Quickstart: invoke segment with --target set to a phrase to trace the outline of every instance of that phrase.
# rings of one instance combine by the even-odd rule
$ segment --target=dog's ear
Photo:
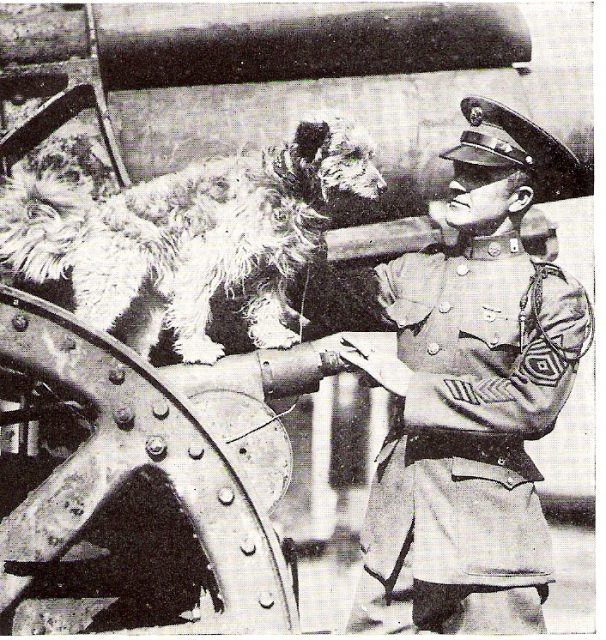
[[[296,131],[294,141],[298,146],[300,156],[308,162],[312,162],[314,159],[318,150],[322,145],[326,138],[329,132],[329,125],[325,122],[301,122]]]

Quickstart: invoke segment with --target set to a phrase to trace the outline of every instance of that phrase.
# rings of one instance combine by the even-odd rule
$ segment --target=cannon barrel
[[[462,69],[501,67],[531,60],[531,43],[529,29],[518,8],[509,4],[447,4],[367,5],[342,3],[318,5],[242,5],[234,4],[198,5],[103,4],[93,5],[99,60],[106,89],[111,90],[368,75]],[[59,62],[87,55],[88,45],[84,11],[73,5],[70,11],[48,5],[10,13],[0,23],[0,66]]]
[[[227,356],[212,366],[184,364],[170,365],[161,369],[163,377],[187,396],[192,397],[211,389],[227,389],[246,393],[261,400],[276,399],[318,391],[320,379],[347,370],[350,366],[339,358],[337,353],[326,349],[321,340],[298,345],[284,351],[272,349],[260,350],[251,353]]]

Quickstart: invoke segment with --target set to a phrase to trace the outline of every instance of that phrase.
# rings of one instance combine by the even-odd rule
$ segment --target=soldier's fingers
[[[343,334],[341,339],[344,344],[348,344],[352,346],[361,354],[366,358],[369,358],[374,351],[374,349],[367,344],[366,344],[357,337],[351,334]]]
[[[364,356],[357,352],[347,351],[342,351],[338,353],[342,359],[365,371],[374,377],[374,367],[372,367],[368,361]]]

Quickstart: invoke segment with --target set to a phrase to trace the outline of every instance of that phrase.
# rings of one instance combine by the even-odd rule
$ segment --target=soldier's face
[[[450,198],[446,218],[447,223],[451,226],[462,231],[483,235],[489,235],[498,229],[508,216],[513,192],[509,178],[514,171],[510,168],[495,168],[480,166],[459,162],[454,162],[454,178],[450,185]]]

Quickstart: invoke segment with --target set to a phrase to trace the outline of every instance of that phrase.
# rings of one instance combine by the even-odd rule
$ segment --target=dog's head
[[[294,138],[294,150],[304,172],[310,179],[316,181],[323,200],[328,201],[334,192],[344,192],[367,198],[375,199],[387,186],[382,176],[372,161],[374,154],[374,146],[368,134],[365,130],[338,116],[327,118],[321,118],[299,122]]]

